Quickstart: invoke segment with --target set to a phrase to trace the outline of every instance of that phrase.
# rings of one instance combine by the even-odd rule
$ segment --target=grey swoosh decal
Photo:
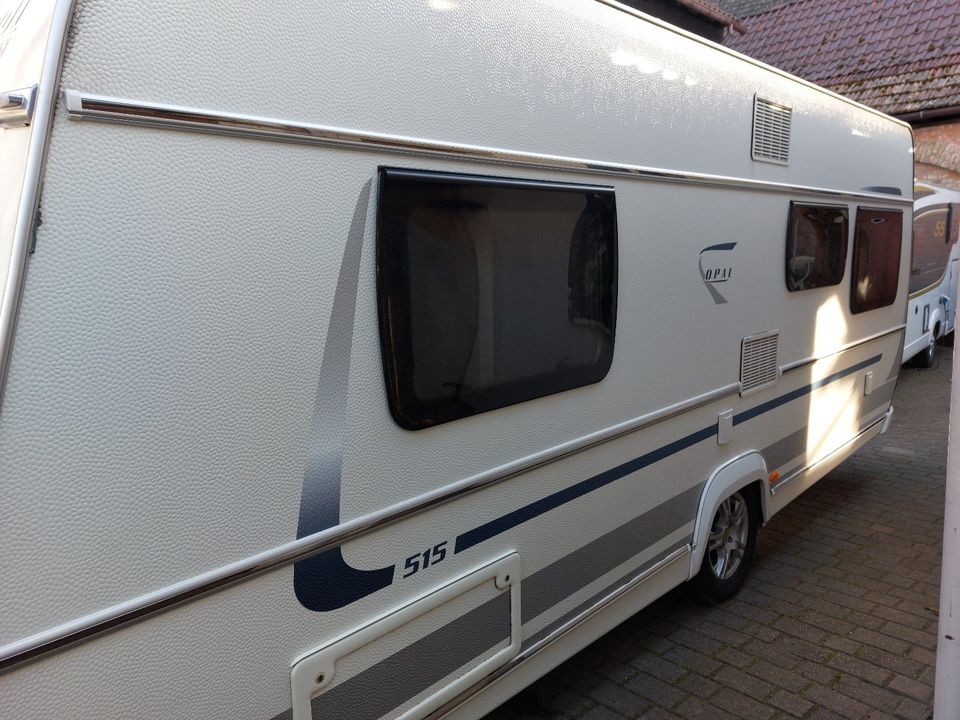
[[[372,182],[367,182],[357,202],[341,265],[325,342],[314,408],[313,431],[302,490],[298,528],[298,539],[339,524],[342,453],[345,429],[345,414],[360,263]],[[317,611],[330,611],[344,606],[393,583],[394,565],[372,570],[360,570],[349,566],[343,558],[340,546],[298,562],[294,566],[294,587],[297,598],[304,607]]]

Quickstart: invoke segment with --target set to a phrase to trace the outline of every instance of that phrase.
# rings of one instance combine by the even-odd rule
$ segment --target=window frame
[[[600,382],[609,374],[615,352],[619,278],[619,233],[615,190],[614,186],[469,174],[463,173],[381,166],[378,171],[375,243],[376,247],[376,296],[380,347],[386,394],[391,415],[399,427],[414,431],[432,427]],[[591,365],[584,365],[566,373],[571,379],[578,373],[589,377],[586,381],[574,381],[572,385],[560,380],[551,384],[558,387],[467,412],[440,415],[439,419],[426,420],[424,410],[432,401],[418,401],[413,390],[414,372],[411,368],[412,352],[402,353],[402,342],[412,343],[410,339],[394,340],[395,330],[402,324],[409,324],[409,315],[398,314],[398,322],[393,322],[391,300],[410,290],[410,274],[394,278],[389,266],[398,256],[390,256],[387,250],[388,238],[385,217],[389,181],[406,181],[434,184],[570,192],[609,198],[608,207],[601,209],[612,214],[607,220],[612,237],[604,240],[609,244],[610,306],[609,349],[604,352],[601,362],[590,373]],[[511,379],[480,390],[494,397],[498,388],[510,397],[510,387],[519,383],[535,383],[546,376],[530,376],[530,378]],[[567,307],[569,312],[570,293],[568,285]],[[540,384],[552,386],[549,381]]]
[[[785,283],[788,292],[802,292],[837,286],[843,283],[846,275],[846,267],[850,249],[850,210],[848,205],[797,201],[791,201],[788,212],[788,219],[787,236],[785,248]],[[812,287],[792,287],[791,262],[796,256],[795,252],[794,215],[795,209],[810,208],[832,211],[839,211],[843,213],[845,229],[839,265],[839,277],[833,282],[819,284]]]

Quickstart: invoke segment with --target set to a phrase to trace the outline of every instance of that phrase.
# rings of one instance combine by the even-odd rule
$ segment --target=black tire
[[[917,367],[928,369],[933,367],[936,361],[937,353],[936,329],[931,334],[931,339],[927,348],[917,355],[915,359]]]
[[[710,603],[719,603],[732,597],[739,591],[749,571],[755,551],[757,532],[760,521],[760,512],[755,493],[751,488],[744,488],[727,497],[721,504],[714,516],[707,539],[707,546],[699,572],[692,581],[693,587],[701,598]],[[734,564],[731,560],[738,550],[743,550]],[[743,507],[743,517],[740,521],[739,507]]]

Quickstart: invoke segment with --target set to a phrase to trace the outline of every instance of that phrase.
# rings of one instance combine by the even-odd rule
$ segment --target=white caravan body
[[[909,275],[912,139],[909,126],[609,1],[232,2],[7,1],[0,16],[0,178],[0,334],[5,382],[0,410],[0,692],[4,716],[30,718],[476,718],[701,568],[718,507],[741,490],[769,517],[887,426],[900,360]]]
[[[957,241],[960,227],[960,192],[927,184],[917,184],[914,188],[914,205],[910,284],[903,358],[905,362],[919,355],[921,363],[929,367],[933,363],[937,340],[953,332],[956,324],[958,270],[960,262],[960,246]]]

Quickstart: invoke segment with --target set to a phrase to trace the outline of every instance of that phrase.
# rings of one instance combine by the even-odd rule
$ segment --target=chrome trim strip
[[[848,441],[818,460],[806,466],[799,469],[770,488],[771,495],[775,495],[786,486],[795,480],[828,460],[852,444],[858,441],[877,426],[882,424],[886,418],[886,413],[873,422]]]
[[[874,201],[891,205],[912,205],[912,201],[877,193],[843,191],[700,173],[696,173],[503,149],[408,137],[261,117],[88,94],[73,90],[65,90],[64,95],[68,116],[75,120],[91,120],[246,137],[427,156],[470,160],[498,164],[610,176],[637,178],[724,188],[733,188],[860,201]]]
[[[785,364],[780,367],[780,375],[784,374],[790,371],[798,369],[812,364],[816,362],[842,353],[898,332],[903,332],[906,328],[906,323],[893,328],[844,345],[832,352],[823,355],[813,356]]]
[[[531,455],[375,512],[207,572],[9,644],[0,648],[0,673],[63,647],[91,638],[271,570],[303,559],[340,545],[380,528],[555,461],[738,393],[739,383],[728,385],[656,411]]]
[[[629,580],[546,635],[520,652],[517,656],[487,676],[456,698],[424,718],[424,720],[438,720],[448,714],[495,681],[543,650],[553,642],[596,614],[610,604],[678,560],[690,554],[690,545],[684,545],[653,566]]]
[[[31,124],[33,126],[23,184],[11,251],[10,263],[0,303],[0,411],[9,362],[26,263],[34,232],[40,192],[40,185],[53,118],[67,37],[75,0],[56,0],[40,77],[33,106]]]
[[[0,128],[30,126],[35,106],[38,87],[36,84],[30,87],[0,93]]]

